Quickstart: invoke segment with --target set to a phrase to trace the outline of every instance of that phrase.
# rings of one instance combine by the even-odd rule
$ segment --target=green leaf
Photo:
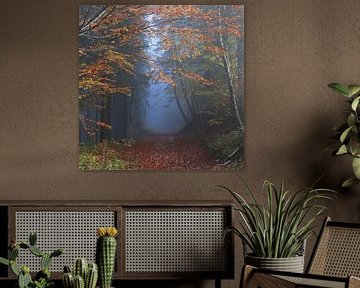
[[[351,126],[355,126],[356,122],[356,117],[355,115],[351,113],[351,115],[350,113],[347,119],[347,123],[349,127]]]
[[[357,97],[353,100],[353,101],[351,105],[352,110],[355,111],[356,111],[357,108],[359,104],[360,98],[360,96],[359,96]]]
[[[225,187],[221,187],[233,195],[237,203],[233,207],[240,215],[243,220],[239,223],[242,229],[232,227],[226,230],[226,232],[232,231],[236,235],[240,237],[247,246],[249,246],[255,256],[262,257],[289,257],[301,254],[303,242],[313,233],[314,225],[311,224],[324,212],[324,207],[316,204],[318,200],[324,199],[331,199],[330,194],[333,190],[307,188],[300,190],[293,194],[284,190],[282,182],[281,188],[277,189],[271,182],[265,180],[264,185],[268,200],[265,206],[260,205],[256,200],[251,198],[252,202],[248,202],[239,194]],[[245,186],[248,193],[254,195],[247,186]],[[309,211],[313,211],[312,217],[310,217]]]
[[[350,98],[351,96],[350,92],[348,90],[347,86],[340,83],[330,83],[332,84],[328,84],[328,87],[332,89],[336,92],[345,97]]]
[[[348,84],[347,89],[351,96],[353,96],[360,92],[360,85],[356,85],[352,84],[354,85],[349,85]]]
[[[352,127],[349,127],[341,134],[340,139],[341,143],[345,143],[344,142],[346,139],[349,133],[352,129],[354,127],[350,126]]]
[[[342,183],[342,187],[347,188],[353,185],[358,184],[360,183],[360,180],[355,177],[353,177],[348,179]]]
[[[350,151],[351,149],[351,154],[355,157],[359,157],[360,155],[360,140],[358,136],[356,135],[354,135],[350,137],[350,140],[348,144],[349,146]]]
[[[10,267],[13,273],[18,276],[19,275],[21,271],[19,267],[17,266],[15,261],[10,261]]]
[[[352,166],[354,173],[356,177],[356,178],[360,180],[360,158],[354,157],[353,161],[352,162]]]
[[[338,150],[336,153],[336,155],[343,155],[348,153],[348,149],[347,149],[346,145],[342,145]]]
[[[5,258],[1,257],[0,258],[0,263],[5,265],[9,265],[9,260]]]

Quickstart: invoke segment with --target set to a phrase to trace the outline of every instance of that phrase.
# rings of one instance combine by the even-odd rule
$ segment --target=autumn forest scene
[[[227,170],[238,169],[243,166],[244,147],[243,143],[244,127],[244,11],[242,5],[80,5],[79,10],[79,166],[80,170]]]

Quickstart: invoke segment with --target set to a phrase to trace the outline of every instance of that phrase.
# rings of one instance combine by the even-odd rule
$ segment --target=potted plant
[[[11,243],[8,253],[8,259],[6,258],[0,257],[0,263],[9,266],[12,272],[18,277],[18,281],[17,288],[49,288],[54,286],[54,282],[50,280],[51,273],[50,270],[50,266],[54,257],[58,257],[64,253],[64,249],[58,249],[50,253],[45,253],[36,245],[37,241],[37,235],[34,233],[30,233],[29,239],[29,243],[21,242],[17,243],[15,242]],[[41,270],[36,274],[34,280],[29,272],[31,272],[29,267],[25,265],[20,265],[16,262],[20,252],[20,249],[27,250],[35,256],[40,258],[40,266]]]
[[[360,110],[359,106],[360,98],[360,85],[346,85],[339,83],[332,83],[327,86],[332,89],[342,96],[346,97],[347,101],[350,105],[350,109],[347,113],[347,117],[346,122],[342,123],[333,128],[336,132],[336,138],[340,141],[339,145],[335,151],[334,150],[334,155],[350,155],[352,158],[352,168],[354,173],[354,177],[352,177],[343,182],[342,186],[345,187],[360,183]]]
[[[317,203],[320,199],[331,199],[331,195],[334,191],[327,189],[323,189],[305,188],[295,193],[285,190],[282,182],[280,189],[267,180],[263,183],[267,194],[267,202],[265,206],[260,204],[256,199],[254,194],[245,182],[241,179],[249,196],[252,201],[247,201],[241,195],[226,187],[220,186],[233,196],[236,202],[233,206],[240,216],[239,227],[230,227],[226,229],[225,233],[232,232],[241,238],[244,246],[248,248],[243,251],[250,250],[250,253],[244,255],[246,264],[261,268],[282,271],[298,272],[302,273],[304,268],[304,248],[305,242],[314,231],[316,226],[314,222],[318,217],[324,213],[326,207]]]

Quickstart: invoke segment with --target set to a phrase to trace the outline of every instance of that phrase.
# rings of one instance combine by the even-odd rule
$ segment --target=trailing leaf
[[[358,113],[360,101],[360,85],[354,84],[350,85],[346,85],[339,83],[332,83],[327,86],[332,89],[341,95],[347,97],[347,101],[346,102],[350,104],[351,109],[345,123],[334,128],[334,130],[338,133],[335,138],[339,140],[341,144],[340,148],[336,151],[335,151],[334,155],[342,155],[349,154],[354,157],[355,157],[352,164],[353,172],[356,177],[354,180],[354,177],[350,178],[343,183],[341,187],[348,187],[352,185],[360,183],[360,182],[355,179],[360,179],[360,162],[358,165],[358,160],[356,160],[360,155],[360,126],[359,128],[360,120],[360,116]]]
[[[348,179],[342,183],[342,187],[347,188],[355,184],[359,184],[360,182],[360,180],[359,179],[355,177],[352,177]]]
[[[341,155],[348,154],[348,150],[346,145],[343,145],[337,150],[336,155]]]

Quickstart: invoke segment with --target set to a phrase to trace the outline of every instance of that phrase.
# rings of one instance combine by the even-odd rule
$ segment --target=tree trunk
[[[109,96],[107,95],[105,96],[103,96],[102,102],[102,106],[100,120],[103,123],[110,125],[109,113],[110,105],[109,100]],[[106,128],[100,127],[100,142],[102,142],[108,139],[108,129]]]
[[[183,109],[181,105],[181,103],[179,99],[179,96],[177,92],[176,86],[173,86],[174,94],[175,99],[179,110],[185,122],[188,123],[190,122]]]
[[[219,43],[223,51],[221,56],[224,67],[226,74],[227,86],[229,94],[230,99],[233,104],[233,110],[238,121],[239,126],[242,131],[244,128],[244,126],[240,116],[240,114],[238,106],[238,101],[237,97],[235,93],[235,88],[233,82],[233,78],[230,67],[231,65],[229,58],[228,51],[227,47],[225,46],[223,33],[220,31],[224,28],[223,27],[221,19],[222,15],[221,14],[221,8],[219,5],[218,10],[219,21],[218,19],[219,34],[218,37]]]

